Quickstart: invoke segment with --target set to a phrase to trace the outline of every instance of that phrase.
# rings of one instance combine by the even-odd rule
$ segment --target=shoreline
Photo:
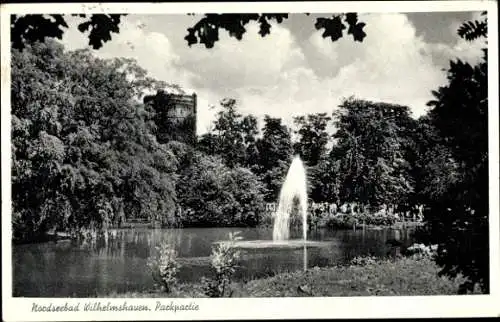
[[[361,224],[354,227],[349,227],[345,226],[341,227],[324,227],[320,226],[314,227],[315,226],[310,227],[311,230],[318,229],[341,230],[356,230],[360,229],[373,230],[380,230],[389,229],[393,230],[413,228],[419,227],[424,224],[420,222],[406,222],[404,223],[397,223],[393,225],[375,225]],[[40,235],[35,238],[27,240],[18,240],[12,239],[12,245],[19,245],[34,244],[72,240],[76,240],[76,238],[71,237],[69,233],[63,232],[57,232],[53,233],[47,233]],[[232,228],[236,229],[241,228],[246,228],[261,229],[272,228],[272,226],[265,225],[252,227],[231,227],[233,226],[225,227],[156,227],[144,224],[136,225],[131,224],[124,227],[113,227],[108,229],[113,230],[121,230],[144,229],[152,230],[157,229],[170,229],[211,228]]]

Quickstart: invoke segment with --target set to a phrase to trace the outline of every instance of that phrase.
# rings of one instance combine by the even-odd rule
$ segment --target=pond
[[[272,229],[254,228],[214,228],[150,229],[120,229],[116,238],[106,244],[102,243],[94,244],[65,241],[19,245],[13,246],[13,296],[30,297],[85,297],[104,296],[113,292],[144,291],[151,290],[155,285],[146,264],[156,245],[165,240],[175,245],[182,266],[178,275],[181,282],[195,282],[200,280],[202,276],[211,276],[210,266],[210,256],[212,243],[222,240],[227,240],[229,232],[240,231],[245,240],[272,240]],[[270,276],[279,272],[302,270],[305,262],[308,267],[333,265],[345,262],[360,255],[386,256],[392,247],[385,243],[391,239],[399,240],[403,245],[408,246],[412,243],[411,230],[396,230],[390,229],[372,230],[368,229],[346,230],[336,230],[322,229],[309,232],[308,239],[312,241],[321,241],[321,247],[308,247],[306,260],[303,248],[277,248],[259,247],[242,250],[241,266],[234,277],[237,281]],[[301,231],[291,231],[291,238],[298,240],[301,236]]]

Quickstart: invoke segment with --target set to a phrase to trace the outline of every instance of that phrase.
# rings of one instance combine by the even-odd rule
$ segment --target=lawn
[[[253,280],[245,283],[233,283],[231,287],[233,291],[232,297],[296,297],[315,296],[324,297],[347,296],[400,296],[423,295],[456,295],[459,284],[464,280],[459,277],[454,280],[438,276],[439,267],[429,258],[419,258],[404,257],[386,259],[360,258],[348,265],[324,268],[315,267],[305,272],[301,271],[288,273],[281,273],[271,277]],[[158,292],[111,294],[107,297],[205,297],[202,284],[179,284],[170,294]]]

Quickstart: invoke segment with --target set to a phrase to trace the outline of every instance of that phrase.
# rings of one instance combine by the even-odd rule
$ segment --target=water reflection
[[[211,228],[207,229],[141,229],[117,230],[111,234],[107,240],[73,242],[67,241],[13,246],[13,260],[14,296],[36,296],[53,297],[76,296],[84,297],[89,296],[102,295],[112,292],[140,291],[153,288],[153,281],[146,265],[147,259],[162,241],[167,241],[176,248],[182,265],[178,277],[183,281],[197,281],[204,275],[210,274],[209,266],[212,243],[218,241],[227,239],[229,232],[240,231],[245,240],[272,240],[272,229],[245,229]],[[358,229],[354,231],[313,230],[309,234],[311,240],[328,241],[327,247],[307,247],[295,249],[248,249],[242,251],[241,267],[237,272],[235,278],[243,280],[272,275],[278,272],[299,270],[319,266],[333,265],[360,255],[386,256],[391,247],[386,244],[388,239],[398,240],[405,245],[411,245],[411,237],[408,231]],[[291,239],[298,239],[302,237],[302,231],[291,231]]]
[[[304,256],[303,254],[303,266],[304,264],[303,269],[305,271],[307,271],[308,263],[307,251],[307,247],[308,246],[304,245],[303,252]]]

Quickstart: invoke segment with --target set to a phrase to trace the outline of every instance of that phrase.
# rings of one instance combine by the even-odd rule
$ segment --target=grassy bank
[[[452,295],[457,294],[458,286],[463,281],[460,277],[454,280],[438,276],[439,267],[430,259],[426,258],[419,259],[413,258],[381,259],[364,258],[347,265],[324,268],[313,268],[305,272],[282,273],[268,278],[253,280],[246,283],[232,283],[233,297],[290,297],[323,296],[327,297],[338,296],[397,296],[426,295]],[[114,294],[106,295],[110,297],[206,297],[203,293],[203,288],[201,284],[181,284],[170,294],[154,292]]]

